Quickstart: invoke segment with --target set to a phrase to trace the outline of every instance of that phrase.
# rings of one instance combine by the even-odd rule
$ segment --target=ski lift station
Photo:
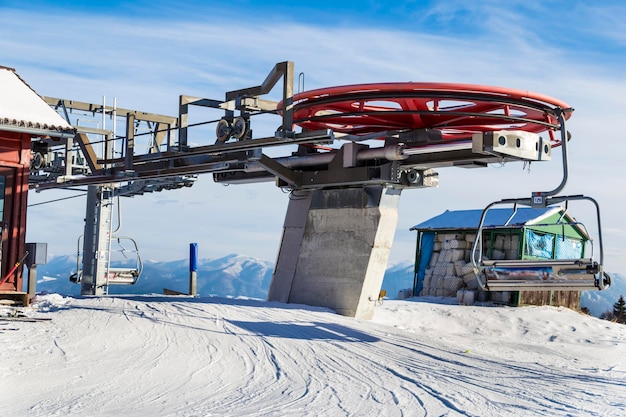
[[[460,239],[452,224],[446,232],[419,227],[420,249],[432,270],[429,278],[420,258],[417,286],[431,290],[436,276],[453,276],[430,264],[439,243],[439,262],[463,249],[462,282],[471,271],[477,286],[490,294],[568,291],[603,290],[611,283],[604,270],[600,210],[595,199],[582,195],[560,195],[568,176],[567,151],[570,135],[565,126],[574,111],[568,104],[550,97],[526,91],[471,84],[412,82],[349,85],[305,91],[302,74],[295,76],[293,61],[277,63],[259,85],[230,90],[221,99],[179,95],[177,115],[162,115],[118,107],[116,102],[91,103],[38,95],[11,68],[0,68],[0,170],[3,224],[0,291],[3,299],[27,304],[34,293],[34,271],[45,259],[46,244],[25,244],[27,192],[63,188],[87,191],[84,235],[78,239],[79,262],[72,278],[84,295],[105,295],[111,285],[133,285],[142,274],[138,247],[111,222],[118,198],[193,186],[199,174],[211,174],[215,183],[248,185],[267,180],[289,192],[282,237],[267,300],[327,307],[342,315],[369,319],[378,299],[397,224],[400,194],[438,185],[438,169],[484,168],[493,163],[527,162],[560,163],[564,169],[560,185],[551,190],[539,190],[527,196],[496,201],[485,208]],[[528,252],[532,231],[547,246],[548,235],[585,248],[586,231],[566,212],[571,201],[583,201],[596,209],[598,234],[595,252],[585,250],[546,255]],[[253,126],[260,116],[276,118],[276,132],[266,137],[255,137]],[[112,263],[117,243],[136,255],[137,262],[122,269]],[[500,244],[518,248],[518,256],[499,259]],[[23,291],[23,264],[29,267],[28,291]],[[561,158],[554,158],[553,150],[559,148]],[[494,224],[493,216],[508,218]],[[540,218],[543,226],[529,222]],[[449,231],[454,237],[441,240]],[[297,77],[299,91],[293,89]]]

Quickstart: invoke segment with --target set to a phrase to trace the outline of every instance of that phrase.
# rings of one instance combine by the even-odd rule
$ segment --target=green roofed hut
[[[580,291],[485,291],[480,288],[470,261],[471,250],[483,210],[448,211],[412,227],[417,233],[414,285],[413,291],[415,295],[430,296],[455,297],[459,290],[471,290],[476,301],[490,301],[512,305],[544,305],[565,306],[577,310],[580,305]],[[515,211],[511,208],[492,209],[487,212],[483,229],[483,257],[490,259],[534,260],[557,259],[579,259],[585,257],[590,238],[585,228],[561,207],[519,208]]]

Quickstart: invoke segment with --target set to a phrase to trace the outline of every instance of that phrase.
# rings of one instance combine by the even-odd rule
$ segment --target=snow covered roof
[[[441,214],[412,227],[410,230],[426,230],[449,229],[477,229],[478,227],[483,210],[480,209],[476,210],[468,210],[450,211],[448,210]],[[528,225],[535,223],[561,210],[561,207],[548,207],[546,208],[518,208],[514,216],[508,224],[509,227]],[[501,208],[499,209],[490,209],[487,213],[483,227],[495,227],[504,226],[513,213],[513,208]]]
[[[29,134],[57,136],[74,132],[74,128],[58,114],[27,84],[16,74],[14,69],[0,66],[0,130],[24,132]]]

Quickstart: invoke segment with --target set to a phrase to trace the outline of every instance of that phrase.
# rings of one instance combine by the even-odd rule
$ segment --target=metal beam
[[[188,145],[188,122],[189,106],[193,105],[196,106],[214,108],[219,109],[223,103],[222,101],[203,98],[185,95],[179,95],[179,138],[178,136],[179,143],[179,149],[182,150],[186,149]],[[173,144],[168,145],[168,151],[173,149]]]
[[[257,96],[266,94],[270,92],[276,84],[282,77],[287,75],[290,70],[291,70],[293,76],[293,62],[285,61],[286,62],[277,63],[268,75],[261,85],[232,91],[226,93],[226,101],[234,100],[239,97],[248,96]]]
[[[266,147],[280,146],[297,144],[312,143],[325,143],[334,141],[332,130],[320,130],[316,131],[305,132],[289,137],[276,137],[274,136],[249,140],[242,140],[234,142],[220,143],[216,144],[191,148],[184,152],[186,154],[215,154],[233,152],[245,150],[260,149]]]
[[[164,123],[177,126],[177,118],[175,117],[140,111],[109,106],[104,106],[100,104],[96,104],[58,98],[42,96],[42,97],[47,104],[54,107],[62,107],[65,109],[72,109],[94,113],[101,113],[103,112],[112,114],[114,110],[119,114],[132,114],[136,120]]]
[[[273,159],[263,154],[262,154],[257,162],[265,168],[269,173],[273,174],[277,177],[284,181],[288,184],[295,188],[301,186],[302,174],[294,171],[277,162]]]
[[[294,63],[290,61],[277,63],[261,85],[253,87],[231,91],[226,93],[226,102],[252,96],[253,97],[266,94],[270,92],[282,77],[283,79],[283,91],[281,108],[276,110],[281,112],[283,120],[281,127],[283,132],[289,132],[293,130],[293,95],[294,89],[293,85],[294,81]]]
[[[135,117],[133,113],[128,113],[127,116],[126,132],[125,151],[124,158],[125,156],[125,170],[133,170],[134,146],[134,127]]]
[[[180,95],[180,105],[192,105],[204,107],[214,108],[218,109],[223,103],[222,101],[192,96],[184,95]]]
[[[231,110],[239,109],[243,111],[261,111],[273,113],[277,113],[277,106],[278,102],[270,100],[262,99],[255,97],[245,97],[240,99],[228,101],[221,104],[220,109],[233,111]]]
[[[103,166],[97,161],[97,156],[93,147],[88,138],[87,134],[83,133],[79,133],[75,135],[74,140],[79,146],[93,175],[98,175],[101,173]],[[66,158],[66,167],[70,165]]]
[[[170,133],[171,127],[170,125],[165,125],[166,127],[165,129],[161,129],[162,123],[156,123],[154,131],[154,139],[149,149],[149,154],[160,153],[160,148],[164,141],[166,137],[171,137]],[[169,147],[169,140],[168,142],[168,149]]]

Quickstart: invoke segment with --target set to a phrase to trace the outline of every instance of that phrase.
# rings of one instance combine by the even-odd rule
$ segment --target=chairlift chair
[[[518,204],[532,206],[530,199],[507,199],[492,203],[483,210],[478,228],[471,252],[471,261],[474,267],[478,282],[483,289],[491,291],[534,291],[557,290],[575,291],[594,290],[603,290],[609,287],[611,281],[610,277],[603,269],[603,253],[599,205],[593,198],[580,195],[568,196],[548,197],[546,201],[554,204],[576,200],[586,200],[591,202],[595,205],[598,224],[598,260],[594,260],[594,247],[592,246],[591,257],[568,259],[504,259],[500,260],[486,259],[483,255],[483,247],[482,242],[486,215],[493,206],[513,204],[513,213],[509,220],[516,214]],[[578,222],[557,223],[559,226],[572,225],[583,225]],[[549,226],[548,223],[534,226]]]
[[[121,237],[115,237],[120,248],[116,251],[123,255],[122,256],[126,257],[126,253],[130,252],[134,256],[135,262],[134,266],[109,267],[106,269],[105,276],[107,284],[110,285],[122,284],[131,285],[135,284],[140,276],[143,268],[143,264],[139,253],[138,246],[135,240],[129,237],[119,236]],[[121,240],[129,241],[132,245],[132,249],[128,250],[121,244]]]
[[[138,246],[135,240],[129,237],[121,236],[114,236],[121,249],[115,251],[120,253],[125,257],[130,252],[134,258],[135,262],[133,266],[122,266],[114,267],[108,266],[104,274],[107,285],[135,285],[141,275],[143,268],[143,263],[139,253]],[[70,281],[76,283],[80,283],[82,278],[83,271],[80,267],[81,261],[80,251],[82,235],[78,239],[79,256],[77,256],[77,271],[70,276]],[[129,250],[120,244],[122,240],[129,241],[133,247]]]
[[[604,290],[610,286],[611,278],[603,269],[603,248],[600,210],[598,202],[590,197],[582,195],[557,196],[565,186],[568,175],[567,145],[569,138],[565,126],[564,109],[555,108],[559,120],[562,152],[563,177],[559,186],[552,191],[532,193],[531,198],[520,198],[504,199],[490,204],[483,210],[471,251],[471,260],[479,285],[486,291],[534,291],[557,290],[577,291],[590,290]],[[585,200],[591,202],[595,207],[597,222],[598,244],[598,258],[564,259],[536,259],[496,260],[486,259],[483,255],[482,241],[486,216],[489,209],[496,205],[513,205],[513,213],[507,221],[507,225],[516,213],[518,205],[543,208],[560,203],[567,203],[576,200]]]

